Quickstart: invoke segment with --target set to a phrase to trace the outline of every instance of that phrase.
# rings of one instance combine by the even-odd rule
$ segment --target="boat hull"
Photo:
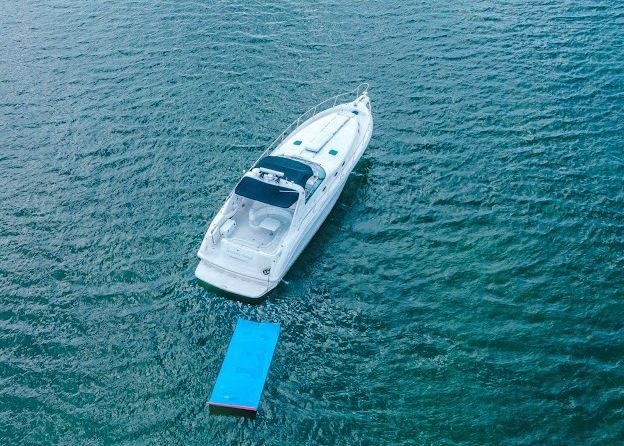
[[[352,103],[338,105],[311,117],[286,138],[270,155],[288,157],[294,156],[316,163],[325,169],[327,177],[317,192],[296,211],[293,220],[293,225],[271,258],[239,252],[233,252],[213,237],[223,217],[225,205],[214,220],[198,253],[201,260],[196,269],[195,276],[203,282],[248,300],[263,300],[264,296],[278,285],[317,232],[335,205],[345,186],[349,176],[359,161],[370,140],[373,122],[368,98],[365,93]],[[299,201],[303,204],[303,194]],[[257,268],[264,262],[264,266]]]
[[[196,278],[207,284],[233,294],[252,300],[260,299],[276,286],[280,282],[261,281],[253,278],[220,268],[206,260],[201,259],[195,271]]]

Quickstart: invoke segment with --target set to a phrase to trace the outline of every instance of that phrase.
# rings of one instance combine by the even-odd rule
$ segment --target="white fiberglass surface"
[[[370,115],[367,110],[360,108],[356,110],[359,114],[353,114],[354,107],[350,105],[344,105],[325,115],[301,127],[291,134],[272,155],[290,156],[314,162],[322,166],[330,176],[347,158],[352,150],[355,142],[360,136],[360,131],[368,126],[370,119]],[[316,147],[322,139],[323,146],[318,152],[310,151],[307,147]],[[344,124],[333,128],[331,122]],[[344,121],[346,117],[344,113],[348,113],[348,119]]]
[[[279,242],[287,232],[292,218],[292,210],[278,208],[261,203],[249,200],[245,200],[243,204],[231,218],[236,221],[236,226],[233,232],[224,238],[231,242],[260,250],[266,252],[270,252],[277,248]],[[272,223],[279,222],[277,230],[271,231],[263,227],[263,222],[269,221]]]

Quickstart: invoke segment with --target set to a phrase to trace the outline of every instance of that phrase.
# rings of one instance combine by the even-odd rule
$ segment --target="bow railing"
[[[351,98],[354,100],[367,93],[369,87],[369,83],[361,83],[358,87],[351,91],[335,95],[317,104],[302,114],[295,120],[277,137],[270,143],[260,156],[256,162],[258,161],[282,143],[290,133],[297,128],[304,122],[316,114],[333,107],[337,105],[340,98],[341,99]]]

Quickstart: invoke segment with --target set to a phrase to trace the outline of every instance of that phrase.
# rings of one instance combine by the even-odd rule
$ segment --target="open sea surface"
[[[620,445],[624,443],[624,2],[617,0],[539,1],[276,1],[0,0],[0,445],[423,445]],[[329,96],[354,88],[368,80],[376,125],[371,142],[332,213],[281,284],[262,305],[251,306],[227,299],[195,282],[196,253],[208,224],[240,176],[275,136],[303,111]],[[283,323],[281,335],[256,420],[208,414],[206,404],[238,317]]]

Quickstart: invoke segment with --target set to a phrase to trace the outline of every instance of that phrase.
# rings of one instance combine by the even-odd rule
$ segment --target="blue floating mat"
[[[220,371],[208,402],[209,408],[220,408],[256,412],[259,405],[262,392],[279,335],[280,329],[280,323],[261,323],[238,319],[237,324]]]

